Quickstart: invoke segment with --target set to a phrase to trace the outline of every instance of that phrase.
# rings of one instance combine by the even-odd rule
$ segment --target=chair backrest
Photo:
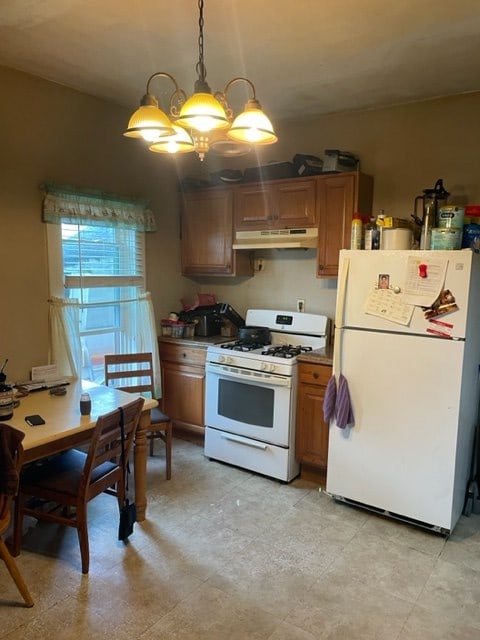
[[[19,474],[23,459],[23,447],[21,443],[24,437],[24,433],[4,423],[0,423],[0,534],[6,530],[10,521],[10,511],[12,501],[18,490],[18,486]]]
[[[120,354],[109,354],[105,355],[105,384],[126,391],[139,393],[146,396],[154,398],[154,381],[152,357],[151,351],[146,353]]]
[[[138,398],[132,402],[122,407],[106,414],[99,416],[91,439],[79,489],[79,493],[85,491],[88,495],[88,489],[91,484],[95,469],[104,463],[114,460],[118,461],[118,466],[121,467],[121,454],[122,450],[121,431],[121,421],[123,415],[125,466],[133,443],[144,402],[144,398]],[[124,480],[125,469],[123,466],[122,476]]]

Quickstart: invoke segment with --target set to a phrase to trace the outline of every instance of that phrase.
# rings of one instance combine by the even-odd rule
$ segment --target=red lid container
[[[480,205],[466,205],[465,208],[465,216],[469,217],[473,217],[480,216]]]

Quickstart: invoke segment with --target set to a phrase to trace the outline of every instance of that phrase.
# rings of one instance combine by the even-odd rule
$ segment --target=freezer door
[[[341,250],[340,255],[340,273],[338,282],[337,305],[335,324],[339,327],[358,327],[376,330],[434,336],[442,333],[457,338],[465,337],[472,268],[472,261],[478,263],[479,257],[470,250],[460,251],[362,251]],[[415,306],[413,314],[406,323],[402,323],[403,297],[408,286],[408,275],[413,276],[409,281],[424,286],[433,281],[434,265],[443,260],[447,262],[447,270],[443,288],[449,290],[455,299],[457,309],[441,316],[433,317],[434,322],[427,320],[421,306]],[[371,312],[376,300],[388,301],[388,311],[381,309],[380,317],[367,312],[367,302]],[[409,259],[414,259],[415,267],[407,271],[407,267],[413,264]],[[452,326],[444,326],[437,321],[446,322]]]
[[[336,331],[335,341],[342,341],[342,371],[348,382],[355,421],[354,428],[339,429],[333,421],[330,427],[327,478],[327,492],[418,521],[449,530],[461,512],[469,465],[466,454],[457,455],[457,447],[465,453],[476,417],[477,396],[475,389],[477,379],[472,370],[470,397],[462,393],[462,365],[465,343],[461,341],[434,340],[417,336],[395,335],[353,330]],[[464,468],[455,469],[461,463]]]

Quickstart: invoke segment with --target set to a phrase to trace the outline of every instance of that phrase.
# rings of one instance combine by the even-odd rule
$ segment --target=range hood
[[[277,229],[246,231],[236,231],[233,245],[233,249],[275,249],[298,248],[317,248],[318,230],[315,228],[297,228],[295,229]]]

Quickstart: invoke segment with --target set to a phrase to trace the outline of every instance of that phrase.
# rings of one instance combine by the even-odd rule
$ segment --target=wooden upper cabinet
[[[242,185],[235,188],[234,193],[234,224],[236,230],[275,229],[314,227],[317,223],[316,212],[316,179],[292,179]]]
[[[213,275],[225,275],[229,276],[254,275],[250,253],[238,252],[232,249],[233,231],[233,195],[231,189],[209,189],[202,191],[182,193],[181,223],[181,251],[182,271],[184,275],[196,276]]]
[[[339,264],[339,250],[350,248],[351,230],[351,223],[354,213],[358,211],[364,215],[370,215],[372,210],[373,188],[373,177],[357,172],[348,172],[321,176],[318,181],[317,190],[317,207],[319,223],[319,235],[317,253],[317,277],[337,277]]]

